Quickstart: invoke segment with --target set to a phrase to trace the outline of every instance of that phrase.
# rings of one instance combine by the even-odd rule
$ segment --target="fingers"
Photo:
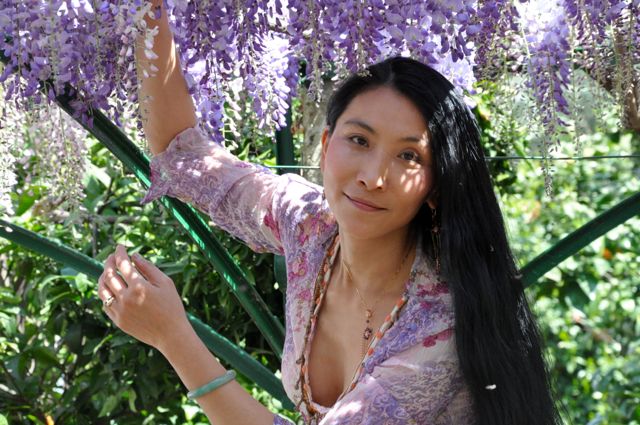
[[[112,253],[105,262],[104,271],[101,277],[103,283],[106,289],[110,294],[102,300],[107,300],[109,295],[113,295],[116,300],[122,299],[127,288],[127,284],[118,275],[114,256]]]
[[[105,313],[111,320],[114,324],[117,324],[118,322],[116,315],[114,311],[112,308],[104,307],[103,309]]]
[[[111,320],[115,323],[117,323],[117,319],[116,314],[113,303],[115,303],[115,295],[113,293],[105,284],[105,274],[103,273],[98,280],[98,291],[99,297],[102,301],[103,306],[103,310]],[[106,301],[110,299],[114,299],[108,306],[106,303]]]
[[[137,253],[132,255],[132,259],[135,265],[138,270],[145,278],[150,283],[155,286],[159,286],[165,282],[168,278],[162,271],[151,262],[147,260]]]
[[[110,316],[118,316],[125,305],[137,305],[146,298],[146,294],[151,286],[159,287],[169,285],[173,285],[173,281],[151,262],[136,253],[130,259],[123,245],[117,245],[115,252],[107,257],[104,264],[104,270],[98,281],[98,294],[103,303],[113,297],[113,301],[104,306],[106,311],[110,312]]]
[[[111,297],[115,297],[111,290],[107,288],[104,282],[104,273],[99,277],[98,282],[98,294],[100,299],[104,302]]]
[[[123,245],[118,244],[115,251],[114,256],[115,265],[122,276],[127,285],[144,284],[148,283],[144,276],[140,274],[131,260]]]

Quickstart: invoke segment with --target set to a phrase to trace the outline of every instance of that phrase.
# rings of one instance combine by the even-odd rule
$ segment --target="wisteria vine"
[[[409,55],[435,67],[466,92],[473,92],[476,80],[497,79],[506,72],[527,72],[532,96],[537,100],[540,120],[550,141],[564,127],[570,106],[565,93],[575,67],[582,67],[600,81],[612,84],[621,103],[627,98],[626,86],[637,83],[640,58],[640,0],[561,0],[546,2],[539,0],[407,0],[164,0],[190,91],[195,101],[198,116],[214,140],[225,141],[224,129],[234,128],[230,121],[240,110],[251,109],[258,127],[267,132],[285,125],[285,113],[302,82],[312,94],[319,92],[326,78],[339,78],[391,55]],[[154,29],[146,27],[144,17],[159,13],[145,0],[0,0],[0,50],[7,62],[0,69],[0,84],[4,101],[22,112],[32,110],[35,105],[50,104],[54,96],[69,91],[77,96],[77,118],[91,126],[91,109],[100,108],[122,126],[123,117],[138,103],[139,77],[135,64],[135,42],[142,39],[147,57],[153,57]],[[0,154],[7,159],[13,149],[0,128]],[[605,65],[611,58],[612,39],[618,44],[616,60],[621,63],[613,71]],[[547,155],[555,144],[550,142],[544,151]],[[546,8],[544,17],[535,13]],[[4,105],[2,119],[8,119]]]

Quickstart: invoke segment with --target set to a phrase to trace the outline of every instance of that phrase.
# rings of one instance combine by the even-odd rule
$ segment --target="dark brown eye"
[[[405,151],[407,152],[403,152],[400,156],[405,160],[415,162],[420,162],[420,157],[417,153],[410,151]]]
[[[360,146],[365,146],[367,142],[363,137],[359,136],[352,136],[348,138],[350,139],[349,140],[356,144]]]

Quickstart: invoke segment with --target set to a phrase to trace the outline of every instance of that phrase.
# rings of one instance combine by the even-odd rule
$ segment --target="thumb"
[[[133,260],[135,265],[138,270],[145,278],[148,281],[155,286],[161,286],[165,281],[168,278],[156,265],[142,257],[139,253],[134,253],[131,257]]]

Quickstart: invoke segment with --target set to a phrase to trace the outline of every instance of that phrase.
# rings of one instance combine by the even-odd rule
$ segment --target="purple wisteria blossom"
[[[565,96],[565,90],[570,82],[571,66],[569,60],[569,28],[563,10],[559,5],[551,3],[530,4],[524,9],[526,42],[529,51],[528,70],[530,81],[530,87],[538,103],[542,121],[550,136],[555,134],[558,127],[565,125],[562,115],[569,115],[569,106]]]
[[[0,126],[0,216],[11,215],[14,209],[9,195],[13,193],[19,196],[25,191],[31,190],[33,186],[46,185],[49,189],[40,199],[34,209],[34,214],[58,221],[69,218],[65,211],[83,212],[82,201],[84,193],[83,177],[85,173],[87,152],[86,133],[80,125],[60,109],[53,109],[54,113],[43,107],[35,107],[27,112],[17,108],[13,102],[7,102],[3,107],[5,117]],[[25,177],[20,186],[16,188],[15,167],[21,167],[25,172]],[[62,140],[64,143],[52,143],[51,140]]]
[[[640,48],[637,47],[640,46],[640,0],[632,0],[629,6],[629,13],[630,19],[632,23],[631,28],[632,28],[630,40],[631,42],[630,46],[636,46],[633,50],[634,64],[640,64]]]
[[[107,99],[111,96],[121,101],[136,102],[136,78],[133,63],[133,42],[138,32],[137,25],[144,13],[143,1],[139,0],[125,4],[103,1],[94,9],[91,2],[84,0],[67,1],[63,0],[38,1],[25,0],[21,1],[5,1],[0,6],[0,20],[2,32],[0,48],[10,61],[0,76],[0,82],[6,87],[5,100],[21,98],[24,103],[28,98],[39,105],[45,96],[49,102],[56,95],[64,94],[67,83],[73,86],[82,99],[78,104],[77,118],[91,124],[90,108],[100,108],[114,112],[117,120],[119,111],[110,107]],[[39,87],[46,81],[45,95],[40,93]]]
[[[562,4],[568,21],[573,28],[577,43],[580,47],[578,54],[582,56],[580,62],[586,70],[602,83],[609,79],[606,62],[607,51],[609,50],[608,29],[619,23],[622,13],[627,6],[626,1],[592,0],[563,0]]]
[[[569,58],[569,27],[562,7],[555,2],[541,3],[522,4],[520,13],[523,18],[526,46],[529,53],[527,63],[528,85],[532,92],[537,105],[537,119],[542,125],[544,133],[540,139],[541,152],[545,160],[542,167],[545,179],[546,192],[551,195],[551,165],[549,161],[550,154],[559,148],[561,135],[567,125],[566,118],[570,113],[569,106],[565,96],[565,92],[570,82],[571,66]]]
[[[466,63],[456,67],[456,79],[470,89],[474,80],[472,70],[473,45],[467,39],[478,27],[470,21],[476,12],[475,3],[462,0],[437,1],[357,0],[340,1],[334,0],[305,1],[255,0],[248,1],[216,0],[165,0],[183,66],[202,121],[207,124],[213,137],[221,142],[226,95],[230,82],[240,77],[245,91],[251,99],[257,120],[265,130],[284,126],[284,115],[299,83],[298,70],[302,64],[307,73],[302,77],[313,86],[322,84],[323,79],[359,70],[391,54],[408,54],[433,65]],[[91,108],[107,109],[118,123],[125,103],[137,102],[138,79],[134,61],[134,43],[138,35],[145,35],[147,56],[152,58],[153,32],[142,24],[144,13],[158,14],[143,0],[116,1],[62,0],[5,0],[0,7],[0,21],[3,33],[11,37],[11,41],[0,40],[0,47],[11,60],[0,78],[6,85],[6,98],[33,98],[36,103],[64,92],[66,83],[73,86],[80,98],[78,116],[91,126]],[[52,87],[42,96],[38,90],[42,81],[49,81]]]
[[[516,45],[516,39],[520,37],[520,18],[518,10],[511,0],[481,1],[473,24],[468,31],[470,37],[476,46],[475,59],[477,73],[481,79],[493,79],[503,71],[505,63],[512,59],[514,45]]]
[[[589,70],[596,79],[619,88],[637,84],[640,59],[640,0],[556,0],[552,1],[386,0],[164,0],[164,7],[167,11],[183,69],[199,117],[210,137],[223,143],[226,129],[234,130],[230,121],[250,110],[250,119],[266,134],[285,125],[285,114],[300,84],[307,84],[309,95],[320,95],[326,79],[336,79],[393,55],[408,55],[435,67],[463,91],[472,92],[476,78],[499,82],[505,72],[526,72],[548,139],[547,153],[555,144],[555,135],[564,127],[569,106],[564,95],[572,72],[571,60],[581,60],[580,68]],[[91,108],[102,108],[120,127],[136,104],[146,101],[137,97],[140,78],[150,77],[146,70],[138,76],[134,54],[138,40],[147,58],[153,58],[154,30],[145,24],[145,15],[158,17],[159,10],[142,0],[0,0],[0,50],[9,62],[0,68],[0,82],[4,89],[4,99],[25,112],[35,105],[48,105],[57,94],[77,94],[77,118],[92,126]],[[604,71],[614,58],[617,64],[613,72]],[[621,102],[628,95],[621,89],[615,94]]]

